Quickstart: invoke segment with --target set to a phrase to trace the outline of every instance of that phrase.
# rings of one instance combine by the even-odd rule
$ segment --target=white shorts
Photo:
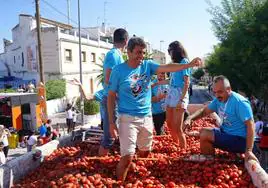
[[[173,87],[171,86],[167,96],[166,99],[165,103],[167,107],[171,107],[175,108],[179,102],[180,99],[182,94],[182,89],[177,87]],[[183,109],[187,109],[187,107],[189,103],[189,97],[188,92],[187,92],[182,102],[182,105]]]
[[[136,145],[140,151],[151,151],[153,136],[153,130],[154,128],[153,123],[152,116],[141,117],[128,115],[124,114],[120,114],[118,119],[119,129],[120,150],[121,156],[132,155],[134,155],[136,150]]]

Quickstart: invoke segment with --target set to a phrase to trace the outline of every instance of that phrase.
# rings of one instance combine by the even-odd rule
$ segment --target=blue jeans
[[[106,149],[110,149],[112,147],[114,140],[111,136],[110,134],[109,123],[108,107],[107,104],[107,96],[105,96],[102,98],[101,105],[102,110],[103,126],[103,135],[101,141],[101,146]],[[116,120],[116,109],[115,112],[115,117],[114,117]]]

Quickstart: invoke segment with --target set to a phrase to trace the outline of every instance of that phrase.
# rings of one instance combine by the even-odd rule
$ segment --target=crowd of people
[[[196,58],[189,62],[186,51],[177,40],[170,44],[169,53],[174,63],[160,65],[152,60],[144,60],[144,56],[146,49],[146,45],[143,39],[138,37],[133,37],[129,39],[127,31],[123,29],[117,29],[114,33],[114,47],[106,55],[104,62],[104,88],[101,100],[101,108],[104,132],[99,151],[99,156],[107,155],[115,140],[119,137],[121,158],[116,171],[118,179],[124,180],[136,150],[137,146],[140,157],[146,157],[149,153],[152,147],[152,142],[154,126],[159,134],[164,134],[163,125],[166,119],[164,116],[167,107],[170,120],[169,126],[173,134],[174,141],[179,143],[182,148],[186,147],[185,135],[182,131],[182,123],[189,98],[188,94],[190,69],[192,67],[201,65],[201,58]],[[124,61],[122,56],[125,46],[127,49],[128,60]],[[170,81],[165,80],[165,72],[175,72],[170,77]],[[84,91],[82,84],[75,80],[73,84],[77,84]],[[152,81],[151,76],[158,75],[156,80]],[[153,105],[153,116],[152,113],[152,103]],[[178,117],[177,113],[181,114]]]
[[[101,140],[99,151],[99,156],[104,156],[108,154],[116,139],[119,139],[121,158],[117,166],[116,173],[118,179],[124,181],[136,151],[140,157],[147,157],[152,148],[153,134],[160,135],[165,134],[164,125],[166,124],[169,129],[174,142],[182,149],[187,148],[186,139],[187,130],[191,129],[191,125],[192,121],[209,115],[215,112],[218,116],[219,122],[215,128],[202,128],[197,135],[200,139],[200,156],[206,156],[206,158],[213,158],[215,154],[215,147],[229,152],[245,154],[245,160],[253,160],[260,161],[261,166],[268,171],[268,125],[263,121],[261,116],[254,117],[252,102],[257,102],[251,98],[251,101],[239,93],[232,90],[230,82],[226,77],[221,75],[215,77],[210,87],[215,96],[213,100],[195,112],[191,114],[187,111],[189,100],[189,91],[191,72],[191,68],[203,64],[200,58],[189,59],[186,51],[182,44],[178,41],[171,42],[168,47],[168,53],[171,57],[172,63],[166,64],[159,64],[152,60],[143,59],[146,51],[146,45],[143,39],[135,36],[129,39],[128,32],[124,29],[120,28],[115,30],[113,38],[114,40],[114,46],[105,56],[103,67],[104,76],[103,89],[97,92],[92,96],[87,95],[83,86],[78,80],[74,79],[72,83],[79,86],[84,96],[88,100],[96,100],[100,102],[101,106],[101,120],[104,133]],[[31,151],[37,144],[43,144],[60,136],[58,130],[52,128],[50,118],[40,126],[38,136],[32,131],[26,138],[27,151]],[[78,111],[74,108],[72,104],[67,104],[66,111],[66,122],[69,134],[75,128]],[[8,143],[7,139],[10,134],[4,127],[0,126],[0,149],[6,158],[8,154]],[[128,58],[125,62],[122,56],[126,47]],[[168,78],[166,73],[170,73]]]
[[[17,87],[17,92],[22,93],[26,92],[30,93],[34,93],[35,92],[35,88],[36,88],[34,84],[31,82],[30,81],[26,87],[26,84],[19,85],[18,89]]]

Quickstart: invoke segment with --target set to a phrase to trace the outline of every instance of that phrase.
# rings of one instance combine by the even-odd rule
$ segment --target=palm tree
[[[104,77],[103,66],[104,60],[101,58],[99,58],[102,63],[100,64],[96,63],[97,66],[99,67],[98,72],[99,73],[96,78],[97,84],[98,85],[104,83]]]
[[[103,68],[104,58],[103,60],[100,56],[99,60],[103,63],[99,64],[97,63],[95,64],[99,67],[98,72],[99,73],[96,78],[97,83],[98,85],[104,83],[104,75]],[[149,53],[146,51],[144,56],[144,60],[152,59],[152,57],[153,53]],[[127,61],[128,59],[127,53],[125,53],[127,52],[123,53],[122,58],[123,56],[124,61]]]

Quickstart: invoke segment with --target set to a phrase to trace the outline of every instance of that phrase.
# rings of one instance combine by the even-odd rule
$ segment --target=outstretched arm
[[[81,83],[82,82],[78,81],[75,77],[74,79],[69,82],[74,85],[78,85],[80,89],[82,92],[83,97],[87,100],[94,100],[95,99],[94,95],[91,94],[89,95],[86,94],[84,87]]]
[[[191,115],[187,117],[187,118],[184,122],[184,130],[189,126],[191,125],[191,121],[194,120],[204,117],[214,112],[215,111],[210,110],[208,107],[208,106],[205,107],[200,109],[195,112]]]
[[[198,58],[194,58],[190,63],[186,64],[180,64],[176,63],[164,64],[159,65],[159,66],[156,72],[158,73],[163,72],[174,72],[181,71],[181,70],[197,66],[201,66],[202,64],[202,63],[201,59],[197,57]]]

